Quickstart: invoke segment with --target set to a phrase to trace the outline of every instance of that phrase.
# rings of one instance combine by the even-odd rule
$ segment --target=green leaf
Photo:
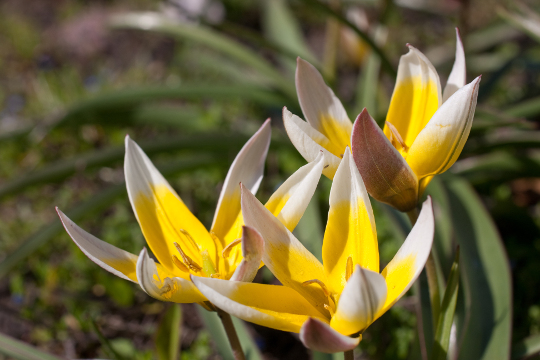
[[[4,260],[0,263],[0,278],[6,275],[11,269],[41,246],[64,231],[61,222],[57,219],[55,219],[48,224],[44,226],[35,233],[23,241],[21,245],[12,252],[6,256]],[[123,183],[108,188],[98,193],[93,195],[87,200],[67,211],[66,213],[74,222],[87,217],[108,207],[117,198],[125,194],[125,184]],[[190,159],[183,159],[170,163],[165,167],[163,166],[159,167],[164,176],[171,175],[181,171],[186,171],[216,163],[220,159],[215,157],[190,157]]]
[[[20,174],[14,177],[14,179],[0,186],[0,198],[14,195],[33,185],[58,181],[74,174],[82,169],[86,169],[114,164],[124,158],[124,146],[117,146],[98,151],[94,151],[46,165],[43,168],[27,174]],[[138,143],[148,155],[181,150],[190,150],[200,153],[204,151],[214,151],[227,152],[239,149],[247,141],[248,137],[241,135],[230,135],[220,134],[203,133],[199,134],[192,134],[188,136],[169,138],[158,140],[142,141]]]
[[[224,328],[217,314],[217,313],[208,311],[200,307],[196,307],[199,315],[203,321],[207,330],[210,332],[211,338],[215,344],[219,354],[224,360],[235,360]]]
[[[445,173],[440,178],[444,179],[447,190],[455,236],[461,250],[462,262],[462,282],[466,300],[467,321],[458,330],[457,336],[458,346],[461,350],[458,359],[476,359],[481,360],[508,359],[510,355],[510,348],[512,317],[512,289],[510,267],[501,239],[493,222],[478,196],[473,189],[465,180]]]
[[[61,360],[61,358],[55,356],[41,351],[25,343],[0,333],[0,353],[12,359],[25,360]]]
[[[247,360],[263,360],[263,357],[260,351],[252,337],[245,322],[237,318],[232,317],[232,319],[245,355]]]
[[[284,0],[265,0],[264,5],[263,29],[267,38],[271,41],[289,52],[294,53],[299,56],[318,67],[319,63],[317,59],[309,49],[305,41],[300,27],[294,15]],[[296,66],[296,62],[292,59],[286,56],[282,56],[280,60],[290,70],[294,73]]]
[[[159,360],[178,360],[180,353],[181,328],[182,326],[182,312],[181,305],[173,303],[163,315],[156,332],[155,339],[156,352]]]
[[[452,172],[464,177],[475,186],[500,184],[517,178],[532,177],[537,177],[540,172],[540,154],[530,153],[532,154],[514,154],[503,151],[497,151],[489,154],[471,157],[460,161],[452,168]]]
[[[189,25],[177,22],[173,22],[161,14],[148,12],[149,13],[134,13],[119,15],[112,18],[111,25],[117,28],[127,28],[161,33],[182,39],[187,39],[201,43],[230,56],[258,71],[269,78],[275,86],[293,99],[296,99],[296,92],[291,82],[287,79],[270,64],[264,58],[247,47],[209,28],[199,25]]]
[[[457,302],[459,285],[459,247],[458,249],[450,273],[439,313],[438,321],[432,353],[431,360],[446,360],[448,352],[450,339],[450,334]]]
[[[513,345],[511,357],[512,360],[518,360],[528,358],[536,354],[540,354],[540,334],[536,334],[525,339]]]

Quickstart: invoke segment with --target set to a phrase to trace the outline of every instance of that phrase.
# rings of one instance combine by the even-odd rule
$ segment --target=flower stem
[[[425,267],[428,283],[432,313],[433,321],[434,325],[438,323],[438,318],[440,310],[441,300],[440,301],[439,281],[435,262],[432,249],[428,257]],[[417,208],[415,208],[407,213],[413,227],[418,218],[419,213]]]
[[[234,360],[245,360],[245,356],[241,347],[240,342],[230,315],[222,310],[216,307],[216,311],[222,322],[224,327],[230,344],[233,352]]]
[[[354,360],[354,354],[353,350],[348,350],[350,351],[345,351],[344,354],[344,360]]]

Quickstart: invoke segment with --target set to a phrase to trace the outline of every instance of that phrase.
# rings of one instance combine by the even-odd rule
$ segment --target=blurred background
[[[273,139],[259,196],[264,201],[304,161],[288,141],[281,119],[282,106],[301,116],[294,85],[295,60],[298,55],[316,65],[347,109],[352,120],[365,106],[382,125],[392,92],[399,57],[407,52],[406,42],[421,50],[436,66],[444,86],[455,56],[455,27],[459,27],[466,51],[468,82],[483,74],[472,133],[460,159],[448,173],[438,177],[427,190],[436,199],[438,261],[441,273],[448,274],[456,244],[461,244],[463,266],[471,271],[463,275],[452,345],[463,350],[459,359],[496,359],[488,355],[512,351],[512,359],[522,358],[540,331],[540,136],[540,6],[536,1],[486,0],[169,0],[1,0],[0,5],[0,333],[62,358],[167,359],[176,356],[162,351],[179,338],[180,359],[231,359],[217,319],[194,304],[174,305],[153,300],[138,287],[103,270],[88,259],[65,234],[53,208],[57,206],[86,230],[103,240],[135,254],[146,244],[128,202],[123,175],[123,140],[127,133],[144,149],[199,219],[209,227],[228,167],[243,144],[269,116],[272,120]],[[418,299],[426,299],[424,276],[405,298],[368,329],[355,356],[359,359],[422,359],[422,342],[417,335],[418,326],[430,337],[429,310],[420,321]],[[252,359],[340,358],[308,352],[294,335],[237,322]],[[323,176],[317,192],[295,233],[319,258],[331,182]],[[407,221],[399,214],[374,202],[382,265],[392,258],[407,234]],[[275,281],[269,272],[262,270],[255,281],[270,283]],[[0,348],[10,341],[0,337]]]

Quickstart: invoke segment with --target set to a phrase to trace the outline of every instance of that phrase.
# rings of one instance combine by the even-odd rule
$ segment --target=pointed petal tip
[[[322,321],[310,317],[302,326],[299,336],[302,342],[307,348],[326,353],[331,353],[342,352],[352,350],[358,345],[361,339],[361,336],[357,338],[352,338],[341,334]]]

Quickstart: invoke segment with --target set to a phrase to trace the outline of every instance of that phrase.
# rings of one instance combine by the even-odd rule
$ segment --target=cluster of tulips
[[[409,45],[409,52],[400,58],[397,79],[384,128],[380,128],[365,109],[351,122],[342,104],[313,65],[299,58],[296,71],[296,88],[305,121],[283,108],[283,120],[288,136],[308,164],[300,168],[281,185],[264,205],[254,196],[261,182],[271,136],[270,120],[266,121],[244,146],[234,160],[224,182],[212,225],[209,232],[192,213],[138,145],[126,136],[124,169],[128,194],[133,210],[156,261],[143,248],[138,256],[112,246],[85,232],[57,209],[66,230],[78,247],[96,264],[122,278],[139,284],[148,295],[159,300],[180,303],[197,303],[208,310],[232,315],[247,321],[272,328],[297,333],[306,347],[323,352],[349,352],[357,346],[365,329],[398,301],[414,283],[428,260],[433,241],[434,221],[430,197],[417,210],[424,191],[433,176],[449,169],[459,156],[468,137],[475,110],[480,76],[467,85],[463,48],[458,33],[454,66],[443,92],[436,69],[420,51]],[[376,224],[368,195],[409,214],[415,224],[393,259],[380,271]],[[333,180],[330,193],[328,219],[323,240],[322,263],[292,234],[310,201],[322,174]],[[283,285],[267,285],[252,282],[261,266],[266,266]]]

